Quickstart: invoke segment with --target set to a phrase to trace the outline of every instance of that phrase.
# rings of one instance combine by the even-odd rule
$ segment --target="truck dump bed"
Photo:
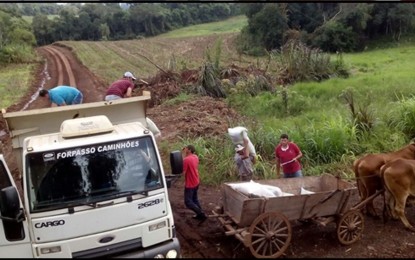
[[[85,117],[101,115],[106,115],[113,125],[132,122],[139,122],[146,126],[146,113],[147,101],[151,99],[150,92],[144,91],[143,96],[134,97],[110,101],[105,101],[86,103],[66,106],[37,109],[25,111],[11,112],[4,112],[3,116],[7,124],[8,130],[12,139],[13,152],[18,164],[20,172],[22,171],[21,150],[23,146],[23,142],[26,137],[36,135],[46,134],[60,131],[61,124],[64,120]]]

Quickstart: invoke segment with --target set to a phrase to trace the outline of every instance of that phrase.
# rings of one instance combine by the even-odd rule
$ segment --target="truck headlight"
[[[155,256],[153,257],[156,258],[177,258],[178,254],[176,250],[175,249],[169,250],[166,255],[165,257],[163,254],[158,254]]]
[[[166,227],[166,221],[162,221],[164,222],[158,222],[160,223],[153,224],[149,226],[149,231],[153,231],[161,228]]]
[[[54,247],[49,247],[41,248],[40,250],[41,254],[45,254],[54,253],[61,252],[61,246],[52,246]]]
[[[170,250],[169,250],[166,255],[166,258],[177,258],[178,256],[178,252],[174,249]]]

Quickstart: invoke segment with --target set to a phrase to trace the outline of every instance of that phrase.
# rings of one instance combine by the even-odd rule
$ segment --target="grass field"
[[[213,34],[230,33],[235,33],[240,32],[241,29],[247,25],[247,17],[242,15],[240,16],[233,17],[224,21],[215,22],[196,25],[179,29],[163,34],[157,37],[166,38],[172,38],[189,37],[204,36]]]
[[[233,42],[237,34],[245,25],[247,21],[244,16],[238,16],[224,21],[191,26],[176,30],[159,36],[138,40],[134,40],[91,42],[81,41],[76,42],[72,41],[67,41],[59,42],[73,48],[80,60],[95,73],[100,76],[108,83],[119,76],[120,71],[131,71],[135,74],[144,78],[154,76],[159,70],[157,66],[168,71],[170,64],[174,63],[178,71],[187,68],[198,68],[206,57],[207,52],[213,53],[216,44],[220,43],[222,47],[221,63],[226,64],[234,63],[246,66],[248,63],[253,63],[255,59],[248,57],[243,57],[237,54],[234,48]]]

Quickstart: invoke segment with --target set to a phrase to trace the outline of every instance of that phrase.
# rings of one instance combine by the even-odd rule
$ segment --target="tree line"
[[[290,40],[296,39],[312,47],[316,47],[327,52],[347,52],[363,50],[370,41],[382,39],[393,41],[399,41],[404,34],[413,34],[415,26],[415,3],[391,2],[343,3],[328,3],[324,2],[310,3],[248,3],[243,5],[243,11],[248,18],[248,24],[242,31],[237,42],[237,48],[239,52],[255,55],[262,55],[271,50],[278,49]]]
[[[32,28],[38,45],[45,45],[56,41],[69,40],[86,40],[90,41],[136,39],[142,37],[148,37],[157,35],[175,29],[190,25],[223,20],[239,13],[239,8],[237,4],[229,3],[172,3],[168,2],[152,3],[88,3],[84,4],[78,3],[68,3],[64,5],[50,4],[24,3],[12,6],[15,13],[33,16],[32,24]],[[57,15],[52,18],[49,15]]]

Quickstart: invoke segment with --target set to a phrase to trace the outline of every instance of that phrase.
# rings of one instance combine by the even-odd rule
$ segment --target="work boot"
[[[201,213],[195,216],[193,216],[193,218],[201,221],[205,221],[207,218],[207,216],[203,213]]]

